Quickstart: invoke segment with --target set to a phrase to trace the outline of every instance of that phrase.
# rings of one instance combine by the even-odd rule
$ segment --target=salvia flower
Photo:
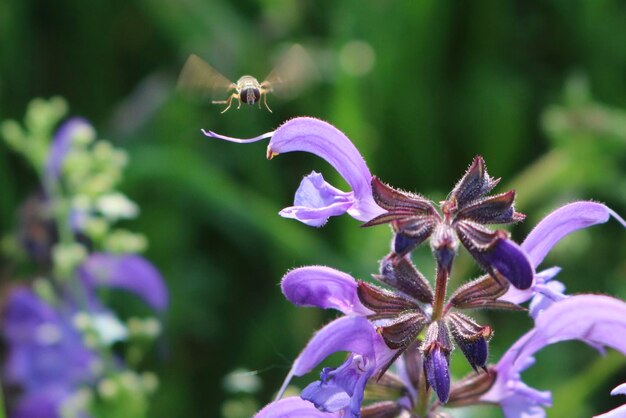
[[[271,137],[267,150],[267,158],[270,159],[277,155],[297,151],[312,153],[324,159],[341,174],[352,190],[348,192],[344,192],[327,183],[319,173],[313,172],[303,179],[295,195],[293,206],[285,208],[280,212],[281,216],[298,220],[310,226],[318,227],[324,225],[330,216],[336,216],[346,213],[360,221],[366,221],[382,213],[382,209],[374,202],[370,183],[372,176],[363,158],[351,141],[340,131],[332,125],[318,119],[307,117],[299,117],[286,122],[276,130],[247,140],[243,140],[220,135],[210,131],[202,131],[206,136],[241,143],[253,142]]]
[[[489,175],[483,157],[477,156],[445,200],[437,204],[418,194],[401,191],[387,185],[371,174],[357,150],[343,134],[323,121],[307,118],[295,118],[274,131],[245,141],[204,131],[207,136],[242,143],[252,142],[271,137],[267,153],[268,158],[290,151],[307,151],[322,157],[340,173],[352,188],[348,193],[336,189],[315,172],[305,178],[297,191],[294,206],[283,210],[280,215],[297,219],[311,226],[321,226],[332,216],[347,213],[369,226],[390,224],[394,235],[391,252],[380,261],[379,274],[372,276],[379,284],[357,280],[346,274],[327,267],[316,266],[299,268],[286,274],[282,281],[283,294],[295,305],[337,309],[344,314],[318,331],[295,361],[279,394],[292,378],[309,372],[330,354],[339,351],[348,352],[347,359],[338,368],[323,368],[319,380],[308,385],[298,398],[287,398],[267,406],[257,416],[262,418],[308,416],[393,418],[415,416],[432,418],[442,416],[439,407],[494,403],[500,405],[508,416],[543,416],[543,407],[550,402],[549,393],[537,391],[524,385],[518,375],[530,364],[533,354],[544,346],[565,339],[581,339],[595,346],[608,345],[622,350],[621,346],[610,341],[607,332],[595,333],[594,325],[603,321],[607,312],[622,310],[614,304],[623,303],[606,297],[578,296],[566,298],[563,284],[551,279],[560,271],[555,267],[535,273],[547,253],[561,238],[578,229],[607,221],[611,215],[626,226],[625,222],[606,206],[591,202],[577,202],[557,210],[538,225],[521,246],[512,240],[509,233],[492,226],[520,222],[525,216],[515,210],[515,191],[490,195],[500,180]],[[484,308],[524,310],[519,304],[531,300],[530,309],[537,326],[518,342],[496,366],[490,366],[488,345],[494,334],[491,326],[479,324],[465,311]],[[448,298],[447,288],[456,255],[462,244],[486,274],[458,288]],[[428,240],[436,263],[435,278],[433,285],[411,261],[412,250]],[[476,373],[453,385],[450,370],[450,354],[457,347]],[[589,304],[605,312],[577,322],[584,309],[566,318],[575,307]],[[437,400],[430,400],[431,388]]]
[[[601,203],[585,201],[581,201],[568,204],[555,210],[538,223],[521,245],[533,268],[537,268],[541,264],[548,253],[560,240],[571,233],[581,229],[606,222],[612,217],[626,228],[626,221],[611,209]],[[533,298],[531,305],[531,312],[534,318],[538,312],[546,308],[552,303],[564,298],[563,292],[565,288],[563,284],[552,279],[561,269],[552,267],[536,274],[532,286],[526,289],[509,288],[506,293],[499,297],[499,300],[520,304]]]
[[[537,390],[526,385],[521,379],[521,373],[534,363],[534,354],[546,346],[559,342],[570,340],[580,340],[595,348],[610,347],[626,355],[626,341],[623,337],[626,333],[626,302],[610,297],[601,295],[577,295],[555,303],[543,312],[535,321],[535,327],[523,336],[507,351],[496,365],[489,367],[489,374],[485,374],[459,382],[452,390],[450,404],[466,404],[472,401],[499,404],[507,418],[522,417],[545,417],[545,407],[551,406],[551,392]],[[480,389],[473,393],[471,389]]]
[[[321,411],[334,412],[342,411],[346,417],[358,417],[365,387],[370,377],[384,369],[395,356],[395,351],[387,346],[371,322],[366,319],[366,315],[374,313],[360,303],[357,293],[357,283],[351,276],[334,269],[318,266],[312,266],[292,270],[285,275],[281,283],[282,290],[287,299],[298,306],[310,306],[335,309],[346,315],[331,322],[317,332],[295,361],[283,385],[282,392],[293,376],[301,376],[309,372],[330,354],[342,351],[351,353],[345,363],[336,369],[325,368],[322,372],[320,381],[312,383],[303,392],[302,397],[312,403]]]

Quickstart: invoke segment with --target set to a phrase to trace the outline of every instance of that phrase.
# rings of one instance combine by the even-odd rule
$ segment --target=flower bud
[[[449,397],[450,387],[449,357],[452,347],[449,339],[447,327],[442,321],[431,323],[427,332],[426,338],[421,348],[423,355],[424,372],[428,383],[434,390],[441,403],[446,403]]]

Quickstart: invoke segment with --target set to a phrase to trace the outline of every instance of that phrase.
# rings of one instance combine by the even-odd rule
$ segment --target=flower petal
[[[46,174],[53,178],[57,178],[61,173],[63,163],[67,154],[71,150],[72,142],[77,136],[84,135],[90,138],[94,138],[95,134],[93,127],[84,119],[76,117],[64,122],[55,133],[48,155],[46,165]]]
[[[497,378],[490,390],[481,397],[481,401],[501,404],[506,417],[529,416],[544,417],[545,413],[542,408],[551,404],[550,392],[541,392],[527,386],[521,380],[521,372],[534,363],[534,353],[548,345],[567,340],[580,340],[594,346],[608,346],[626,354],[626,341],[623,337],[626,333],[626,302],[610,297],[599,295],[576,295],[554,304],[537,317],[534,328],[519,339],[505,354],[496,366]]]
[[[605,205],[599,203],[586,201],[581,201],[569,204],[559,208],[548,215],[533,229],[522,244],[521,247],[527,254],[532,266],[536,268],[543,260],[552,247],[565,236],[577,230],[601,223],[605,223],[612,216],[626,228],[626,221]]]
[[[549,283],[549,281],[561,271],[561,267],[551,267],[539,273],[536,273],[534,279],[534,285],[527,289],[522,290],[510,286],[505,293],[497,300],[505,301],[517,304],[520,304],[530,299],[538,293],[539,286]]]
[[[371,183],[372,176],[363,158],[349,139],[335,127],[321,120],[305,117],[299,117],[285,123],[276,130],[268,146],[268,154],[270,158],[278,154],[296,151],[300,151],[312,153],[324,159],[336,169],[352,188],[355,200],[348,212],[352,217],[362,221],[366,221],[385,212],[373,201]]]
[[[547,284],[540,284],[535,286],[536,293],[529,306],[529,312],[532,318],[536,319],[539,314],[544,311],[555,303],[568,297],[563,293],[565,290],[565,285],[557,280],[548,282]]]
[[[162,277],[153,265],[141,256],[133,255],[122,255],[102,253],[94,253],[79,267],[79,274],[85,285],[91,288],[105,286],[124,289],[133,293],[142,298],[155,309],[160,311],[166,308],[168,301],[168,294]]]
[[[621,406],[606,413],[599,415],[593,417],[595,418],[623,418],[626,414],[626,404]],[[615,396],[620,394],[622,395],[626,395],[626,383],[623,383],[615,388],[611,391],[611,395]]]
[[[295,195],[294,206],[283,209],[279,214],[284,217],[298,220],[310,226],[319,227],[324,225],[327,221],[329,217],[334,216],[342,215],[354,205],[355,201],[352,192],[347,193],[341,191],[324,181],[323,176],[317,172],[313,172],[303,179]]]
[[[328,356],[333,353],[343,351],[356,353],[368,358],[375,358],[374,338],[378,336],[373,326],[365,317],[357,316],[346,316],[337,319],[329,323],[316,333],[295,361],[279,392],[278,399],[282,394],[293,376],[301,376],[309,372]]]
[[[626,405],[622,405],[622,406],[612,410],[600,415],[594,416],[594,418],[624,418],[626,415]]]
[[[307,266],[290,271],[282,278],[281,287],[284,295],[289,301],[298,306],[312,306],[327,309],[335,309],[347,314],[368,315],[374,313],[361,304],[357,294],[357,281],[349,275],[338,270],[322,266]]]
[[[341,413],[327,413],[317,410],[313,404],[298,397],[289,397],[269,404],[256,414],[254,418],[341,418]]]
[[[344,410],[346,418],[353,417],[359,417],[360,405],[363,398],[364,390],[367,382],[374,372],[375,367],[374,363],[357,354],[352,354],[342,365],[335,369],[325,368],[321,374],[321,381],[313,382],[304,389],[301,394],[302,399],[310,401],[320,410],[330,412],[337,412]]]

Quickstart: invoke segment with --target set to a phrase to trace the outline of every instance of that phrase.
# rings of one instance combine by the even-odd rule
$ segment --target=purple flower
[[[342,418],[343,414],[339,412],[337,413],[327,413],[320,411],[310,402],[304,400],[299,397],[289,397],[269,404],[256,414],[254,418],[294,418],[298,417],[303,418]]]
[[[62,382],[69,385],[73,385],[90,380],[93,376],[93,366],[97,359],[96,355],[82,344],[82,337],[71,323],[74,311],[69,309],[60,310],[52,307],[26,288],[18,288],[9,295],[3,323],[5,337],[10,348],[5,370],[7,380],[21,385],[30,390],[35,390]]]
[[[161,311],[166,308],[168,301],[167,290],[162,277],[153,265],[141,256],[130,254],[123,255],[103,253],[92,253],[79,268],[78,273],[86,287],[91,290],[101,286],[117,288],[129,291],[140,297],[156,310]]]
[[[3,321],[4,334],[9,351],[5,366],[4,376],[7,382],[21,386],[24,392],[15,409],[15,417],[30,417],[55,418],[59,416],[58,408],[74,391],[80,385],[96,380],[99,361],[97,354],[84,345],[82,335],[73,327],[72,320],[75,310],[67,306],[52,307],[26,288],[17,288],[9,295]]]
[[[74,394],[67,387],[51,386],[40,391],[32,392],[28,392],[24,394],[17,403],[11,416],[13,418],[60,418],[59,408]],[[85,418],[89,417],[86,411],[80,411],[76,418]]]
[[[75,117],[63,123],[55,133],[49,152],[46,165],[46,175],[52,178],[58,178],[61,174],[63,163],[67,155],[71,148],[73,139],[78,136],[87,133],[91,135],[93,132],[93,127],[84,118]]]
[[[299,306],[313,306],[336,309],[347,315],[331,322],[318,331],[296,359],[281,389],[281,395],[293,376],[301,376],[309,372],[330,354],[341,351],[350,352],[348,359],[336,369],[324,368],[320,380],[309,385],[302,393],[302,398],[310,401],[321,411],[337,412],[342,411],[346,418],[359,416],[360,406],[365,386],[370,377],[386,368],[394,358],[396,351],[389,349],[373,325],[364,315],[372,313],[359,302],[356,281],[349,275],[327,267],[313,266],[292,270],[284,276],[281,286],[287,299]]]
[[[373,201],[371,183],[372,176],[363,158],[349,139],[335,127],[323,121],[307,117],[299,117],[286,122],[275,131],[248,140],[244,140],[223,136],[210,131],[202,131],[207,136],[239,143],[253,142],[271,137],[267,152],[268,160],[279,154],[297,151],[309,152],[324,159],[339,172],[353,190],[344,192],[327,183],[319,173],[313,172],[304,178],[296,193],[293,206],[285,208],[280,212],[281,216],[298,220],[310,226],[318,227],[324,225],[330,217],[347,213],[354,218],[361,221],[367,221],[385,212]]]
[[[611,216],[626,227],[626,221],[605,205],[596,202],[580,201],[563,206],[554,211],[547,216],[534,228],[521,245],[522,249],[526,254],[533,268],[537,268],[551,249],[563,238],[573,232],[594,225],[607,222]],[[562,283],[550,280],[559,272],[561,268],[551,268],[535,274],[534,283],[530,288],[521,290],[511,287],[499,300],[520,304],[534,297],[531,306],[531,314],[535,318],[541,310],[545,309],[553,303],[565,298],[563,293],[565,287]]]
[[[547,391],[539,391],[526,385],[521,379],[521,373],[534,363],[534,353],[549,345],[566,340],[580,340],[594,347],[602,347],[607,346],[617,350],[626,355],[626,302],[602,295],[577,295],[555,303],[536,318],[535,327],[519,339],[504,355],[495,367],[496,377],[490,389],[480,397],[480,401],[500,404],[506,417],[545,417],[545,412],[543,408],[551,405],[551,394]]]

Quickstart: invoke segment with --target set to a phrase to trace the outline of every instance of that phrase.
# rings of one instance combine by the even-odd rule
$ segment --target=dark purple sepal
[[[481,404],[485,403],[479,398],[490,390],[496,380],[497,374],[495,370],[492,366],[488,366],[486,372],[487,373],[473,373],[459,381],[455,382],[450,391],[450,394],[447,405],[449,407],[460,407]]]
[[[363,281],[357,281],[357,294],[361,303],[369,309],[375,312],[374,318],[385,318],[394,317],[401,314],[406,311],[415,311],[420,309],[418,304],[406,298],[382,288]]]
[[[377,204],[384,209],[390,212],[407,212],[415,216],[433,214],[435,210],[430,200],[427,199],[420,195],[397,190],[380,181],[376,176],[373,176],[371,182],[373,197]]]
[[[510,286],[509,282],[501,278],[499,280],[489,275],[485,275],[464,285],[457,289],[452,295],[449,300],[449,304],[458,309],[495,309],[518,310],[525,310],[525,308],[516,304],[506,301],[498,300],[498,298],[506,293]]]
[[[480,224],[469,220],[459,220],[454,223],[455,230],[461,242],[468,250],[471,254],[475,251],[485,251],[492,247],[499,237],[506,237],[506,231],[497,231],[495,232]]]
[[[395,418],[399,416],[403,409],[397,402],[389,401],[384,401],[382,402],[378,402],[361,408],[361,418]]]
[[[520,221],[524,219],[525,215],[515,212],[514,205],[515,195],[515,191],[511,191],[497,195],[488,197],[481,199],[462,209],[456,214],[456,219],[469,219],[481,224],[506,224]]]
[[[426,315],[419,311],[413,311],[401,315],[388,325],[377,328],[377,330],[382,337],[388,347],[392,349],[405,348],[415,341],[417,337],[429,320]]]
[[[501,179],[493,179],[488,175],[484,159],[480,156],[476,156],[464,175],[455,186],[447,200],[456,202],[456,207],[460,209],[491,191],[498,183]]]
[[[472,251],[472,255],[486,271],[495,277],[503,277],[515,287],[522,290],[529,288],[533,284],[534,271],[524,251],[515,243],[507,238],[501,237],[486,251]]]
[[[459,313],[453,313],[447,316],[447,320],[453,337],[457,345],[462,351],[472,368],[476,371],[479,367],[486,370],[485,367],[488,357],[488,343],[494,333],[490,326],[481,326],[470,318]]]
[[[434,293],[428,281],[415,267],[410,260],[395,253],[391,253],[382,260],[380,266],[380,275],[372,275],[375,279],[394,288],[395,289],[421,302],[432,304]]]

